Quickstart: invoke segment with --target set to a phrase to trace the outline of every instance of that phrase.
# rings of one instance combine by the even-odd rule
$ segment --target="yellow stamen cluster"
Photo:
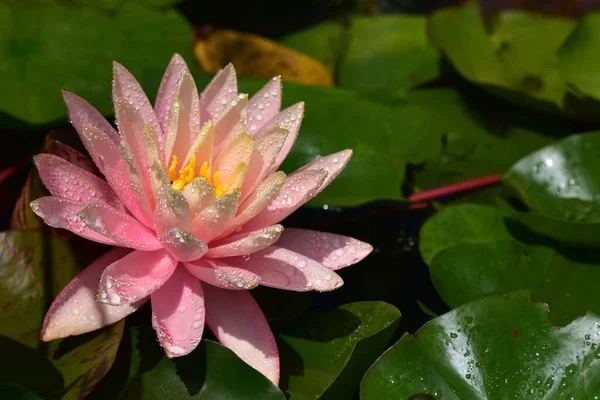
[[[220,176],[223,174],[219,171],[212,174],[207,161],[203,163],[197,175],[195,174],[196,164],[196,159],[195,155],[191,155],[189,162],[177,173],[176,169],[179,159],[177,156],[173,155],[172,161],[168,171],[168,175],[174,189],[181,191],[184,187],[197,177],[205,178],[213,187],[215,191],[216,197],[220,197],[226,193],[229,185],[220,183]]]

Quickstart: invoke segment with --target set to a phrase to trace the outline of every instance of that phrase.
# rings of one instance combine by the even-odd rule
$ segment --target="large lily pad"
[[[348,304],[329,312],[318,312],[308,313],[296,320],[284,325],[279,325],[275,329],[278,338],[282,367],[281,386],[296,400],[321,398],[326,399],[345,399],[352,395],[358,387],[359,379],[376,357],[385,348],[393,333],[400,317],[400,312],[394,307],[384,302],[361,302]]]
[[[600,144],[600,132],[592,132],[584,134],[575,135],[535,152],[516,163],[501,179],[513,195],[532,213],[518,213],[514,215],[535,231],[572,244],[596,247],[600,246],[600,178],[600,161],[597,156],[596,150]]]
[[[421,231],[421,248],[430,266],[431,278],[440,295],[449,306],[455,307],[485,296],[519,290],[531,290],[533,300],[547,302],[553,310],[553,323],[566,323],[589,310],[600,313],[600,293],[594,288],[600,277],[600,254],[596,252],[583,252],[559,246],[532,235],[520,225],[505,219],[506,213],[495,208],[471,205],[463,205],[447,208],[427,221]],[[465,227],[459,231],[458,226]]]
[[[350,89],[380,94],[385,93],[389,94],[400,93],[432,80],[440,76],[441,54],[428,41],[425,28],[426,21],[424,17],[398,14],[370,17],[356,17],[351,20],[349,33],[349,43],[339,65],[339,85]]]
[[[600,79],[597,73],[598,67],[600,64],[600,57],[596,50],[600,44],[600,13],[590,13],[585,15],[560,49],[559,54],[559,68],[563,78],[577,94],[593,97],[595,100],[600,100]]]
[[[589,314],[562,328],[555,327],[549,322],[547,305],[530,303],[527,292],[515,292],[510,294],[487,297],[467,304],[431,321],[413,335],[407,334],[378,360],[366,374],[361,385],[361,400],[371,400],[432,398],[459,399],[540,398],[544,399],[567,398],[592,398],[600,394],[600,361],[600,318],[594,314]]]
[[[455,245],[469,243],[487,243],[511,238],[505,225],[504,216],[497,208],[489,206],[467,205],[445,208],[433,217],[427,220],[420,230],[420,250],[425,262],[430,265],[435,256],[440,252]]]
[[[51,380],[41,388],[37,379],[31,379],[31,366],[22,364],[23,351],[17,352],[2,348],[3,365],[10,366],[9,370],[3,372],[0,382],[17,382],[43,398],[56,398],[75,399],[84,397],[109,370],[114,360],[123,331],[123,321],[112,326],[86,335],[54,341],[47,346],[40,346],[39,333],[48,304],[79,270],[86,262],[78,259],[71,247],[59,239],[36,232],[11,231],[0,233],[0,252],[2,259],[0,266],[0,333],[28,347],[31,353],[28,357],[36,359],[35,364],[47,367],[51,373],[44,373]],[[9,343],[3,342],[6,346],[15,348]]]
[[[336,85],[353,90],[379,94],[394,94],[401,93],[441,76],[440,68],[441,54],[427,39],[425,28],[426,20],[424,16],[396,14],[351,18],[347,24],[329,21],[320,24],[292,34],[280,39],[281,43],[307,54],[319,60],[333,72],[337,73]]]
[[[107,14],[86,9],[49,2],[33,7],[17,2],[0,5],[0,54],[3,61],[0,70],[3,77],[0,89],[5,93],[12,93],[0,99],[0,110],[12,117],[29,124],[46,124],[65,117],[66,110],[61,100],[61,89],[67,89],[82,96],[104,113],[110,113],[112,108],[110,88],[113,61],[117,60],[131,70],[153,97],[161,81],[145,80],[146,75],[155,70],[163,71],[175,51],[191,61],[191,30],[184,18],[174,11],[154,11],[140,5],[125,1],[118,11]],[[12,121],[3,118],[5,127]]]
[[[512,101],[538,108],[554,111],[561,110],[567,89],[560,77],[557,66],[558,62],[557,51],[576,24],[571,20],[514,11],[499,14],[488,33],[477,2],[471,0],[466,5],[442,9],[433,13],[430,18],[428,29],[430,38],[435,45],[440,48],[462,76],[471,81],[484,86]]]
[[[157,343],[155,331],[148,327],[131,328],[125,337],[120,350],[118,360],[123,360],[99,387],[99,391],[93,394],[91,398],[114,398],[119,397],[132,398],[207,399],[247,399],[251,398],[283,400],[285,398],[282,392],[263,375],[246,364],[231,351],[217,343],[209,340],[203,340],[193,352],[184,357],[170,359],[166,357],[163,350]]]

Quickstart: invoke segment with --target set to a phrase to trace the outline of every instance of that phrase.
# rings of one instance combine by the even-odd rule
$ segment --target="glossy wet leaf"
[[[589,222],[600,221],[600,164],[600,160],[597,156],[597,150],[600,146],[600,132],[590,132],[584,134],[574,135],[531,154],[518,162],[503,176],[503,182],[513,191],[515,195],[529,210],[558,219],[582,222]]]
[[[597,247],[600,243],[595,233],[600,231],[600,162],[595,151],[600,145],[600,132],[591,132],[585,134],[575,135],[535,152],[516,163],[502,178],[511,195],[515,197],[534,214],[525,214],[521,217],[525,223],[537,232],[546,234],[554,238],[576,244],[575,238],[581,239],[583,244]],[[576,233],[576,237],[571,237],[569,232]]]
[[[592,97],[596,99],[600,99],[600,78],[598,77],[597,70],[600,63],[600,57],[596,50],[600,44],[600,13],[589,13],[584,16],[568,38],[564,43],[559,52],[559,69],[564,80],[580,95],[584,95]]]
[[[358,302],[341,306],[330,312],[309,312],[297,319],[284,324],[277,324],[274,329],[278,339],[282,372],[280,385],[296,400],[321,398],[326,399],[346,399],[357,389],[360,378],[367,368],[386,346],[394,331],[400,317],[400,312],[392,305],[382,302]]]
[[[131,344],[127,350],[131,363],[124,379],[128,384],[123,397],[127,399],[141,398],[200,399],[247,399],[251,398],[262,399],[276,399],[281,400],[285,398],[282,392],[264,376],[243,362],[230,350],[213,341],[203,340],[195,350],[187,356],[170,359],[166,357],[163,350],[156,341],[156,335],[153,329],[147,327],[131,328]],[[119,387],[112,387],[118,391],[110,395],[117,396]]]
[[[557,245],[530,233],[523,226],[505,218],[508,214],[493,207],[469,205],[461,205],[445,209],[428,220],[420,232],[421,249],[435,249],[423,255],[433,255],[429,262],[431,279],[443,300],[453,308],[482,297],[519,290],[530,290],[534,301],[547,302],[553,310],[553,322],[564,324],[590,310],[600,314],[600,293],[595,289],[600,277],[600,252],[584,251]]]
[[[57,372],[61,382],[53,379],[42,393],[35,392],[45,398],[56,398],[75,399],[84,397],[108,371],[115,357],[123,330],[123,321],[104,329],[88,334],[51,342],[47,347],[41,347],[39,340],[39,333],[45,313],[50,302],[90,259],[78,261],[78,257],[87,258],[85,254],[75,253],[73,249],[60,239],[37,232],[8,231],[0,234],[0,251],[2,258],[0,265],[0,333],[37,351],[30,357],[41,357],[44,361],[35,361],[53,365],[52,370]],[[4,351],[3,362],[7,365],[18,365],[22,352],[11,355]],[[27,376],[30,372],[25,366],[19,373]],[[26,379],[23,384],[36,384],[35,380]]]
[[[511,238],[504,221],[504,216],[497,208],[489,206],[467,205],[451,207],[442,210],[423,224],[420,231],[419,238],[420,250],[425,262],[430,265],[435,256],[444,250],[459,244],[474,243],[487,243]]]
[[[535,107],[555,111],[563,106],[563,99],[566,93],[566,87],[560,77],[556,66],[558,61],[557,51],[576,24],[571,20],[516,11],[499,13],[491,27],[491,33],[487,33],[477,2],[471,1],[464,6],[444,8],[435,12],[430,17],[428,31],[432,42],[441,49],[460,74],[467,79],[492,89],[497,93],[513,101]]]
[[[333,85],[333,79],[329,70],[322,64],[309,56],[282,45],[270,39],[252,34],[223,29],[217,29],[197,38],[194,47],[194,55],[201,69],[205,72],[215,73],[230,63],[234,65],[239,76],[252,76],[269,78],[280,75],[286,81],[315,85],[329,86]]]
[[[527,398],[592,398],[600,393],[600,361],[600,317],[591,313],[562,328],[552,326],[548,317],[552,318],[553,312],[544,304],[529,302],[528,292],[515,292],[505,295],[490,296],[467,304],[429,322],[413,335],[405,334],[401,340],[383,354],[365,375],[361,385],[361,400],[372,400],[420,398],[468,399]]]
[[[3,60],[1,91],[14,94],[0,98],[0,111],[29,124],[46,124],[66,116],[66,111],[61,98],[61,89],[66,89],[82,96],[104,113],[110,113],[112,109],[110,93],[111,67],[113,61],[117,60],[128,68],[147,90],[150,98],[154,97],[160,81],[146,80],[146,76],[156,70],[163,72],[173,53],[178,52],[191,62],[191,29],[182,16],[172,10],[158,11],[125,1],[117,13],[103,13],[49,2],[33,7],[16,2],[0,5],[0,54]],[[17,125],[17,121],[3,118],[5,127],[8,123]]]

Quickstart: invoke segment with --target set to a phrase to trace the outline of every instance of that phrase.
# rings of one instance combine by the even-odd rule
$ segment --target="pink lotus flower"
[[[69,92],[63,93],[72,123],[104,179],[95,174],[92,162],[74,149],[64,148],[63,157],[43,153],[34,157],[41,179],[52,195],[31,202],[32,210],[50,226],[67,229],[80,236],[116,247],[87,267],[62,290],[47,312],[41,334],[44,341],[85,333],[119,321],[150,299],[152,307],[152,324],[168,357],[187,355],[199,344],[206,323],[221,343],[276,384],[279,378],[278,350],[266,319],[248,290],[260,285],[295,291],[329,291],[344,283],[334,270],[356,263],[371,252],[372,246],[348,237],[299,229],[283,229],[279,222],[326,187],[346,165],[351,155],[350,149],[315,160],[288,176],[277,170],[294,144],[303,115],[303,102],[281,111],[281,81],[276,77],[251,98],[238,92],[234,68],[230,65],[219,72],[200,95],[182,57],[175,55],[166,70],[153,108],[135,78],[121,64],[114,63],[113,96],[118,132],[88,102]]]

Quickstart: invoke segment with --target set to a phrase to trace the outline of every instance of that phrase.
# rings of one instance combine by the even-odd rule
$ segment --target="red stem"
[[[497,173],[461,182],[452,184],[428,190],[422,192],[414,193],[408,197],[409,200],[417,202],[422,201],[430,201],[435,199],[484,187],[494,185],[500,182],[500,177],[503,173]],[[418,206],[418,203],[413,205],[414,206]]]

